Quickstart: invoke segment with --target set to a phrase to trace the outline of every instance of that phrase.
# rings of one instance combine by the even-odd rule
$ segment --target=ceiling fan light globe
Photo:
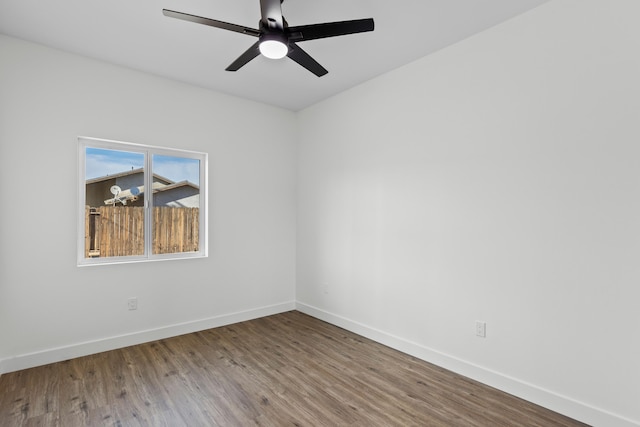
[[[288,52],[288,46],[284,43],[278,40],[265,40],[260,43],[259,48],[261,54],[266,57],[272,59],[278,59],[282,58],[286,56]]]

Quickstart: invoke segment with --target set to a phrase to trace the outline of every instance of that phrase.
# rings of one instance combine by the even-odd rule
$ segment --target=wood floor
[[[264,318],[2,375],[0,379],[0,426],[251,426],[579,426],[583,424],[432,365],[296,311]]]

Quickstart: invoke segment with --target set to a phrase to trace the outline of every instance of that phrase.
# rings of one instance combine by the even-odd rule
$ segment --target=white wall
[[[13,39],[0,35],[0,297],[0,373],[29,366],[295,308],[295,115],[291,112],[254,103]],[[209,258],[203,259],[78,268],[76,262],[77,139],[79,135],[207,152],[209,156]],[[138,311],[127,311],[127,297],[138,297]],[[264,131],[269,128],[279,129],[277,133]]]
[[[476,36],[300,112],[297,301],[302,310],[595,425],[640,425],[640,54],[640,1],[557,0]],[[487,338],[475,337],[475,320],[487,321]]]

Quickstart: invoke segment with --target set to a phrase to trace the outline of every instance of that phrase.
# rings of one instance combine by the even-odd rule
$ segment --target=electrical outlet
[[[484,338],[486,337],[486,322],[480,321],[476,321],[476,336]]]
[[[137,310],[137,304],[138,302],[137,297],[132,297],[127,300],[129,310]]]

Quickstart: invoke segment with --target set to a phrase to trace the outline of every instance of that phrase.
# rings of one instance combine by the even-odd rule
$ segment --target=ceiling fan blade
[[[238,25],[216,20],[198,16],[175,11],[171,10],[163,9],[163,14],[166,16],[210,26],[258,37],[260,34],[259,30]]]
[[[226,71],[236,71],[238,70],[260,54],[259,47],[260,42],[256,42],[248,49],[241,55],[231,64],[226,68]]]
[[[294,43],[289,43],[289,52],[287,56],[317,76],[321,77],[329,72],[323,67],[302,49]]]
[[[262,21],[265,28],[272,29],[282,30],[284,29],[282,13],[281,6],[281,0],[260,0],[261,11]]]
[[[374,20],[370,18],[363,19],[326,23],[306,25],[302,26],[289,27],[287,31],[289,40],[296,42],[338,36],[370,31],[374,31]]]

